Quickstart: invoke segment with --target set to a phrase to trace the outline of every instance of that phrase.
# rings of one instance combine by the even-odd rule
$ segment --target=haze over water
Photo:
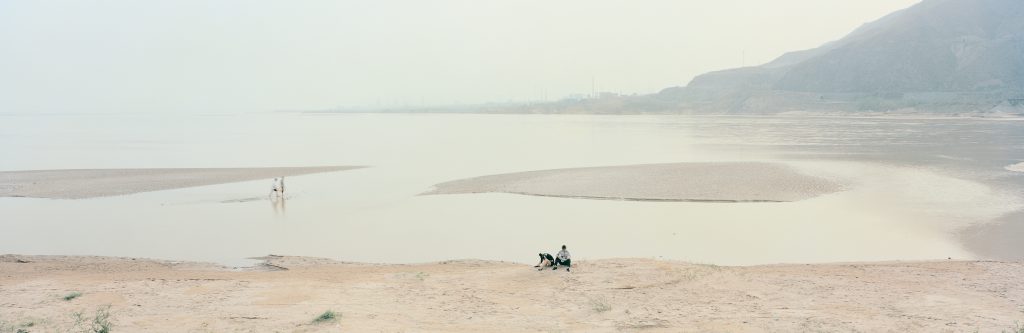
[[[272,254],[319,256],[351,261],[406,263],[468,258],[529,262],[537,252],[553,252],[562,243],[570,246],[578,258],[649,257],[721,264],[1003,257],[1021,250],[1010,245],[979,251],[963,240],[965,233],[995,233],[1020,229],[1024,174],[1003,169],[1024,159],[1024,122],[1003,120],[803,117],[406,114],[273,114],[161,116],[143,115],[4,115],[0,124],[0,149],[6,152],[0,170],[115,168],[232,167],[366,165],[365,169],[287,178],[289,194],[284,203],[267,200],[270,180],[80,200],[0,198],[5,230],[0,236],[2,253],[109,255],[240,263],[242,258]],[[509,194],[417,195],[444,181],[492,174],[545,169],[654,163],[760,161],[788,163],[810,174],[843,181],[849,190],[793,203],[703,203],[635,202],[534,197]]]

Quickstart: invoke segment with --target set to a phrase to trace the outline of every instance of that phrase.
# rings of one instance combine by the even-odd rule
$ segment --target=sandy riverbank
[[[152,169],[91,169],[8,171],[0,172],[0,197],[23,197],[65,199],[76,199],[122,195],[144,192],[184,188],[264,179],[268,180],[268,192],[270,187],[270,179],[274,178],[355,169],[361,166],[321,166],[317,167],[221,168],[174,168]]]
[[[785,202],[802,200],[842,190],[842,186],[836,182],[802,173],[785,164],[756,162],[716,162],[712,163],[685,163],[653,164],[544,170],[484,176],[441,183],[425,194],[453,194],[499,192],[532,195],[579,198],[648,201],[731,202]]]
[[[756,331],[987,332],[1011,331],[1015,322],[1024,322],[1024,263],[963,261],[867,263],[725,267],[643,259],[618,259],[583,261],[571,272],[532,269],[529,265],[474,260],[408,265],[354,264],[314,258],[270,257],[264,270],[233,271],[211,265],[126,258],[0,255],[0,331],[24,327],[32,331],[50,331],[70,328],[74,312],[82,312],[91,321],[97,310],[108,306],[114,332],[339,331],[713,331],[752,332]],[[335,319],[313,324],[314,318],[328,310],[337,312]],[[81,292],[77,298],[64,300],[71,292]]]

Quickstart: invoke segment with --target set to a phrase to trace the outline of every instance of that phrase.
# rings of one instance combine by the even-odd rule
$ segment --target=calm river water
[[[318,256],[350,261],[405,263],[464,258],[533,262],[537,252],[552,252],[565,243],[577,258],[644,257],[733,265],[793,262],[982,258],[1019,259],[1024,256],[1024,213],[1024,173],[1008,171],[1006,166],[1024,161],[1024,121],[968,119],[713,116],[483,115],[473,114],[321,114],[277,113],[238,115],[0,115],[0,170],[177,167],[227,167],[364,165],[370,168],[288,178],[290,195],[282,204],[263,199],[272,181],[268,180],[80,200],[0,198],[0,253],[131,256],[241,264],[244,258],[269,254]],[[846,183],[849,190],[794,203],[700,203],[636,202],[535,197],[507,194],[418,196],[439,182],[482,175],[542,169],[692,161],[776,161]]]

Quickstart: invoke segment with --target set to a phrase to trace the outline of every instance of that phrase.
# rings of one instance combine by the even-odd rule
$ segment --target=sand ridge
[[[77,199],[123,195],[144,192],[184,188],[273,178],[357,169],[363,166],[317,166],[315,167],[266,167],[244,168],[165,168],[143,169],[84,169],[50,170],[6,171],[0,172],[0,197],[23,197],[65,199]]]
[[[788,264],[742,267],[728,267],[642,259],[581,260],[573,272],[536,270],[524,264],[476,260],[462,260],[406,265],[345,263],[327,259],[273,256],[265,258],[276,270],[231,270],[207,264],[126,258],[0,255],[0,327],[33,323],[32,331],[62,330],[72,324],[71,313],[78,311],[89,314],[108,305],[115,331],[284,331],[293,332],[378,331],[423,331],[466,332],[491,331],[574,331],[579,332],[634,331],[674,332],[685,331],[888,331],[913,332],[1010,330],[1024,318],[1023,262],[942,261],[821,264]],[[327,310],[336,311],[337,319],[315,324],[312,319]],[[63,296],[75,290],[82,296],[66,302]]]
[[[843,190],[843,186],[831,180],[804,174],[792,167],[777,163],[753,162],[717,162],[713,163],[677,163],[578,168],[533,171],[484,176],[440,183],[424,194],[459,194],[497,192],[541,196],[593,199],[644,201],[720,202],[784,202],[797,201]]]

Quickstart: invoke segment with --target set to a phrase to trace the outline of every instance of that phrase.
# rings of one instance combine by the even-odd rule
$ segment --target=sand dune
[[[355,169],[360,166],[321,166],[315,167],[230,168],[177,168],[155,169],[95,169],[11,171],[0,172],[0,197],[25,197],[67,199],[77,199],[130,194],[135,193],[202,186],[273,178],[283,176],[290,176]]]
[[[865,263],[727,267],[638,259],[613,259],[580,262],[574,271],[537,271],[524,264],[466,260],[410,265],[352,264],[312,258],[270,257],[265,271],[230,271],[210,265],[125,258],[25,256],[0,256],[0,329],[32,324],[31,331],[64,331],[72,325],[74,311],[90,316],[108,304],[114,332],[211,332],[244,331],[274,332],[400,331],[477,332],[569,331],[588,332],[624,331],[809,332],[830,331],[903,332],[995,332],[1014,329],[1014,323],[1023,320],[1024,263],[960,261]],[[337,312],[335,319],[313,324],[313,319],[328,309]],[[75,290],[82,295],[69,301],[62,298]]]
[[[800,173],[793,168],[782,164],[750,162],[731,162],[727,163],[679,163],[580,168],[535,171],[494,175],[451,181],[435,185],[434,189],[424,194],[453,194],[499,192],[532,195],[595,199],[654,201],[733,202],[779,202],[796,201],[842,190],[842,186],[829,180]]]

